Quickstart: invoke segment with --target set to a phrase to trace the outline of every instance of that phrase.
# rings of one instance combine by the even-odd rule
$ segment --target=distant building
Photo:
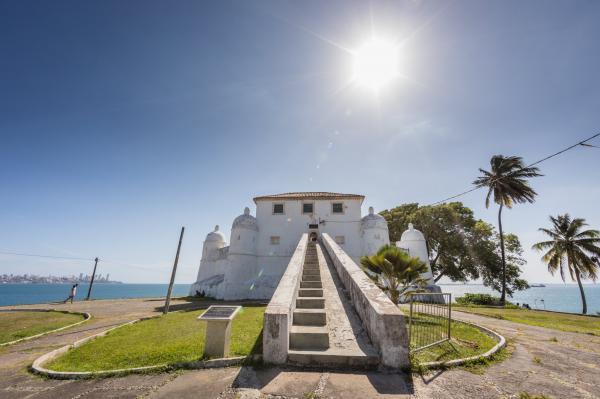
[[[204,295],[221,299],[269,299],[274,292],[302,235],[307,232],[310,238],[316,240],[323,233],[328,233],[357,264],[361,256],[374,254],[382,245],[390,243],[387,222],[370,207],[367,215],[361,216],[361,207],[365,197],[361,195],[324,192],[297,192],[255,197],[256,217],[252,216],[249,208],[245,208],[243,214],[234,219],[228,244],[218,225],[206,236],[196,282],[191,286],[190,295]],[[406,237],[408,242],[397,242],[398,246],[405,248],[414,256],[418,256],[427,262],[427,249],[421,233],[413,229]],[[432,281],[430,272],[426,277]]]

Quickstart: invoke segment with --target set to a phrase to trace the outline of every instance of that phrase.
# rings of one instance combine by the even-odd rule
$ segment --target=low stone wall
[[[365,328],[372,342],[379,352],[382,364],[387,367],[394,368],[406,368],[410,367],[408,344],[408,332],[406,326],[407,319],[397,306],[388,298],[386,294],[373,283],[364,272],[327,233],[323,233],[322,241],[350,297],[351,301]]]
[[[286,363],[289,346],[289,333],[292,323],[292,318],[295,307],[295,301],[301,279],[301,273],[304,262],[308,240],[308,234],[303,234],[293,255],[268,305],[264,314],[263,345],[263,359],[266,363],[281,364]]]

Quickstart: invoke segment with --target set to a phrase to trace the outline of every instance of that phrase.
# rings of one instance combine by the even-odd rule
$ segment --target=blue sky
[[[466,189],[493,154],[520,155],[529,163],[600,131],[600,123],[600,2],[591,1],[384,1],[259,1],[94,1],[0,1],[0,250],[105,259],[98,271],[128,282],[167,282],[181,224],[187,227],[177,282],[186,283],[194,280],[205,234],[217,223],[228,232],[232,219],[258,194],[315,190],[364,193],[377,211],[407,202],[431,203]],[[504,214],[504,228],[519,235],[526,250],[525,277],[535,282],[554,281],[529,246],[541,237],[536,228],[547,225],[548,215],[567,211],[600,229],[600,149],[579,148],[540,165],[545,176],[532,182],[539,195],[536,204],[520,206]],[[400,68],[403,76],[377,94],[348,84],[353,58],[345,49],[355,49],[374,32],[381,37],[401,41]],[[0,255],[0,273],[75,274],[91,272],[92,262],[50,260]],[[484,209],[484,192],[475,192],[462,199],[480,217],[495,224],[497,208]]]

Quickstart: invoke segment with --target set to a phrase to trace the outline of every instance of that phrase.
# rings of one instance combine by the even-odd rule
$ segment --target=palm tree
[[[490,159],[491,170],[487,171],[480,168],[479,170],[483,175],[478,178],[472,183],[478,187],[489,187],[485,203],[487,209],[490,203],[490,199],[493,193],[494,202],[499,205],[498,218],[498,223],[500,240],[502,267],[502,289],[500,302],[504,306],[506,297],[506,263],[504,239],[501,216],[503,207],[512,208],[513,203],[533,203],[537,194],[529,185],[527,179],[534,177],[540,176],[538,167],[526,167],[523,163],[522,157],[513,156],[505,157],[501,155],[495,155]]]
[[[551,229],[540,228],[539,230],[549,236],[552,240],[536,243],[532,248],[541,251],[548,250],[541,259],[548,264],[548,270],[553,275],[558,270],[563,281],[565,281],[565,269],[567,269],[572,280],[576,280],[579,286],[582,302],[582,313],[587,314],[587,305],[581,279],[589,279],[596,281],[600,269],[600,265],[597,260],[600,255],[600,231],[591,229],[582,231],[583,226],[587,226],[585,219],[579,218],[571,219],[568,213],[555,217],[549,216],[553,225]]]
[[[389,244],[381,247],[375,256],[363,256],[360,261],[368,276],[374,281],[377,286],[389,295],[391,300],[395,304],[399,303],[400,297],[416,286],[420,287],[426,285],[427,280],[422,278],[421,274],[425,273],[428,269],[425,263],[418,258],[411,257],[397,247]]]

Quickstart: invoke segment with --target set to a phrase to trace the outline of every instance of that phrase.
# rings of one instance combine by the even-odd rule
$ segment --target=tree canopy
[[[380,213],[387,221],[392,242],[399,241],[402,233],[407,229],[408,223],[412,223],[425,235],[433,274],[436,281],[445,276],[451,280],[464,282],[479,279],[487,286],[500,291],[502,286],[502,261],[500,251],[500,238],[492,225],[475,217],[473,211],[458,201],[434,206],[420,206],[416,203],[404,204],[389,210],[385,210]],[[521,271],[520,267],[525,264],[522,254],[523,250],[517,236],[513,234],[505,234],[505,240],[507,259],[507,292],[510,296],[514,291],[527,288],[527,282],[520,278]]]

